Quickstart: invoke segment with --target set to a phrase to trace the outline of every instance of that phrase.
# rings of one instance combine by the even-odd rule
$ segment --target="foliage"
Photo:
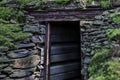
[[[4,7],[0,7],[0,19],[7,20],[8,21],[12,19],[18,21],[18,22],[23,21],[24,21],[24,14],[20,11],[15,10],[12,8]],[[16,14],[17,14],[17,15],[16,16]]]
[[[110,17],[110,18],[112,21],[113,22],[117,24],[120,24],[120,16],[114,13],[115,14],[111,14]]]
[[[59,4],[65,4],[69,2],[71,0],[52,0],[55,2]]]
[[[101,50],[96,50],[92,51],[92,54],[94,54],[93,58],[92,56],[91,67],[89,67],[90,76],[91,75],[92,75],[96,73],[97,69],[100,69],[102,67],[102,63],[101,65],[100,63],[104,62],[106,58],[107,58],[109,53],[109,49],[99,49]]]
[[[106,32],[107,35],[110,41],[111,40],[117,38],[119,35],[120,37],[120,29],[108,29]]]
[[[100,4],[102,8],[109,8],[110,6],[110,1],[108,0],[104,0],[100,1]]]
[[[17,41],[27,39],[25,38],[29,37],[29,35],[25,33],[19,32],[21,31],[21,27],[17,24],[0,24],[0,45],[2,46],[13,47],[14,45],[15,44],[11,41]]]
[[[93,56],[91,64],[88,70],[89,72],[89,76],[90,76],[88,80],[119,80],[120,76],[120,65],[119,61],[113,60],[110,55],[109,49],[104,48],[104,49],[93,51],[94,52],[94,56]]]
[[[2,46],[6,46],[10,48],[15,47],[13,43],[11,43],[10,39],[5,37],[1,35],[0,36],[0,46],[1,44],[0,48]]]
[[[101,7],[106,9],[107,8],[111,7],[110,6],[110,0],[84,0],[86,1],[82,0],[85,2],[91,2],[95,1],[99,2]]]
[[[33,8],[40,6],[41,6],[41,5],[43,2],[43,0],[16,0],[16,3],[20,5],[18,6],[22,9],[26,8],[28,4],[29,5],[32,5]]]
[[[8,3],[8,0],[1,0],[0,2],[0,6],[2,6],[7,3]]]

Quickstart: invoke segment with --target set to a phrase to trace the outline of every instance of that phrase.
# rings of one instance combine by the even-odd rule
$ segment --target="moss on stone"
[[[12,48],[16,46],[11,42],[9,38],[7,38],[4,36],[0,35],[0,44],[1,46],[0,47],[5,46],[10,47],[8,48]]]
[[[118,38],[119,38],[120,34],[120,29],[108,29],[106,32],[107,36],[110,41],[116,38]],[[118,40],[119,40],[120,39],[118,39]]]
[[[110,7],[110,1],[108,0],[103,0],[99,2],[101,3],[100,4],[102,8],[106,8],[105,9]]]
[[[12,8],[6,7],[0,7],[0,19],[2,19],[8,21],[12,20],[12,19],[17,21],[18,22],[23,22],[24,20],[24,13],[23,13],[20,11],[16,10]]]
[[[3,6],[8,3],[8,0],[1,0],[0,2],[0,6]]]
[[[110,19],[113,20],[111,21],[117,24],[120,24],[120,15],[118,15],[114,13],[110,15]]]
[[[0,44],[1,46],[14,47],[14,41],[18,41],[23,40],[29,37],[30,36],[26,33],[22,33],[21,30],[22,30],[20,26],[17,24],[0,24]]]
[[[66,4],[71,0],[53,0],[53,2],[60,4]]]
[[[43,0],[16,0],[16,3],[19,4],[19,8],[23,9],[28,7],[31,6],[33,8],[42,6]]]

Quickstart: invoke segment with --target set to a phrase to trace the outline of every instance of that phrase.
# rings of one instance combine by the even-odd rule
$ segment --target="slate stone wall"
[[[82,23],[81,30],[81,39],[82,43],[81,41],[82,58],[82,68],[81,73],[84,77],[84,80],[87,80],[88,74],[89,74],[87,70],[91,61],[92,56],[91,51],[95,49],[93,48],[98,48],[99,50],[102,46],[102,48],[108,45],[111,45],[112,47],[111,43],[112,43],[116,44],[117,42],[116,41],[112,41],[110,44],[107,36],[106,33],[106,31],[109,29],[120,29],[120,25],[119,24],[115,24],[110,18],[111,14],[113,14],[120,15],[119,12],[120,14],[120,8],[116,8],[118,9],[107,10],[105,11],[100,15],[96,16],[93,20],[87,20],[80,23]]]
[[[40,23],[35,21],[34,17],[28,15],[26,16],[27,22],[27,26],[21,25],[23,26],[22,28],[22,32],[29,33],[30,36],[31,34],[31,37],[24,40],[25,41],[14,42],[16,43],[15,45],[19,48],[14,50],[9,50],[5,48],[4,47],[1,51],[0,49],[0,80],[39,80],[40,72],[43,67],[40,65],[43,64],[44,48],[44,44],[43,46],[45,39],[45,25],[40,24]]]
[[[45,33],[45,25],[38,22],[36,20],[33,16],[27,15],[26,14],[27,22],[27,26],[22,25],[22,32],[30,33],[28,34],[32,36],[23,41],[16,42],[16,44],[18,47],[18,49],[14,50],[9,50],[6,48],[0,50],[0,80],[39,80],[40,75],[41,71],[44,67],[42,66],[44,58],[43,59],[44,53]],[[84,77],[84,80],[87,80],[88,73],[87,70],[91,60],[92,55],[91,54],[91,50],[96,46],[104,46],[109,44],[106,34],[106,30],[112,28],[120,28],[120,26],[115,24],[109,20],[109,16],[111,13],[115,13],[111,10],[107,11],[106,11],[101,15],[97,16],[92,20],[84,20],[87,21],[81,27],[81,41],[82,59],[82,68],[81,73]],[[116,10],[116,14],[120,14],[120,9],[116,9]]]

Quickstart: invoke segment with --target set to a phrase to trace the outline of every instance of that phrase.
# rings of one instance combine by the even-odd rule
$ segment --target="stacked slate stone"
[[[90,27],[91,22],[94,22],[91,20],[87,20],[84,24],[83,22],[83,26],[81,26],[81,48],[82,54],[81,58],[82,56],[81,60],[82,64],[81,62],[82,68],[81,73],[83,76],[84,80],[87,80],[87,69],[90,62],[90,54],[91,46],[90,45],[91,39],[89,35],[89,34],[91,30],[91,25]]]
[[[113,10],[108,10],[102,13],[104,14],[100,15],[99,15],[94,18],[95,19],[90,22],[92,23],[86,23],[84,24],[84,28],[80,28],[83,30],[81,30],[82,34],[81,36],[82,36],[81,40],[82,40],[81,44],[82,54],[83,52],[82,59],[82,70],[81,72],[84,77],[84,80],[87,80],[87,74],[88,76],[87,69],[90,63],[92,55],[91,52],[93,49],[100,49],[110,44],[106,34],[106,31],[109,29],[119,29],[120,27],[119,25],[114,23],[114,22],[110,20],[110,15],[114,13],[115,14],[119,15],[120,11],[120,9],[118,8]],[[114,43],[118,43],[116,42],[114,41]]]
[[[42,68],[41,64],[43,64],[44,49],[42,45],[44,43],[45,27],[44,25],[41,25],[33,19],[35,18],[28,15],[27,16],[27,24],[28,22],[27,26],[23,26],[22,28],[22,32],[29,33],[29,34],[31,37],[24,40],[23,41],[15,42],[15,44],[17,47],[17,49],[12,49],[10,50],[5,48],[1,50],[0,51],[0,80],[39,80],[40,75],[40,71]]]

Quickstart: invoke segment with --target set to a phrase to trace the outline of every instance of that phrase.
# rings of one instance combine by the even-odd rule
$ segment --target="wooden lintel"
[[[48,11],[30,11],[29,14],[33,16],[39,21],[78,21],[82,19],[94,19],[95,16],[98,15],[102,14],[103,12],[104,11],[106,10],[102,9],[92,9],[80,10],[76,10],[72,9],[74,10],[62,10]]]

